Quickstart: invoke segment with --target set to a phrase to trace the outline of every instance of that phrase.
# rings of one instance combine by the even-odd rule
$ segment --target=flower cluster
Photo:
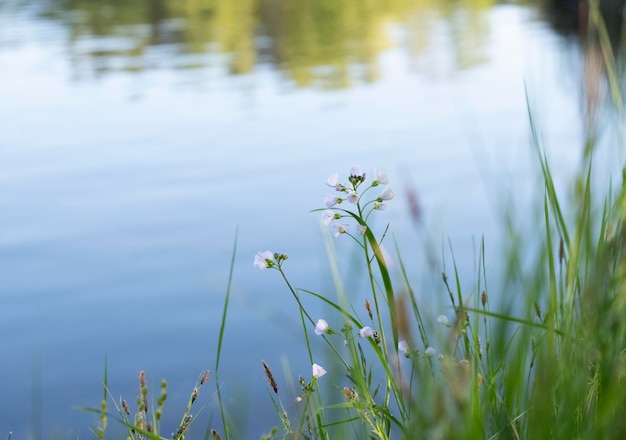
[[[386,201],[391,200],[395,195],[393,190],[389,186],[377,196],[363,203],[362,198],[367,191],[380,185],[386,185],[389,180],[387,175],[377,170],[374,171],[374,180],[367,186],[363,188],[361,186],[366,180],[366,173],[362,172],[359,168],[353,167],[350,172],[347,183],[340,183],[338,173],[333,174],[327,178],[326,185],[335,189],[335,194],[327,194],[324,200],[324,204],[326,208],[323,212],[322,220],[324,224],[329,225],[331,224],[335,230],[335,237],[348,233],[350,224],[339,222],[345,216],[335,210],[343,210],[337,207],[345,202],[356,205],[358,216],[364,221],[358,225],[358,231],[361,235],[365,234],[367,228],[364,222],[369,214],[374,210],[384,210],[386,207]]]
[[[271,251],[260,251],[255,255],[254,262],[254,267],[262,270],[268,268],[274,268],[278,269],[284,261],[288,259],[288,255],[283,253],[275,253]]]
[[[323,223],[332,226],[335,230],[335,238],[344,233],[353,236],[348,232],[350,225],[341,219],[356,219],[358,234],[371,236],[367,230],[367,219],[372,212],[386,209],[386,202],[394,198],[394,192],[389,186],[375,196],[371,195],[376,187],[388,184],[389,180],[386,174],[374,169],[374,179],[366,183],[367,179],[366,173],[355,167],[350,170],[347,181],[340,181],[339,176],[336,172],[327,178],[326,185],[334,189],[333,194],[327,194],[324,201],[323,218]],[[254,258],[254,267],[261,269],[275,269],[285,276],[282,270],[282,263],[288,258],[287,254],[268,251],[258,251]],[[324,338],[335,333],[326,320],[320,318],[315,322],[307,312],[303,310],[297,292],[289,286],[293,294],[309,322],[314,325],[314,333]],[[328,372],[320,364],[313,363],[311,367],[312,378],[308,382],[300,375],[299,381],[305,395],[314,391],[318,380]],[[365,339],[371,339],[380,349],[382,341],[381,335],[375,330],[367,325],[358,330],[358,336]],[[344,342],[351,340],[355,335],[352,323],[348,322],[340,329],[345,337]],[[350,401],[355,402],[359,400],[358,392],[354,388],[344,387],[344,395]],[[267,364],[262,362],[271,388],[278,394],[278,387]],[[366,301],[365,307],[372,321],[373,315],[370,303]],[[368,197],[364,197],[368,191],[372,191]],[[298,396],[296,400],[301,401],[303,396]]]

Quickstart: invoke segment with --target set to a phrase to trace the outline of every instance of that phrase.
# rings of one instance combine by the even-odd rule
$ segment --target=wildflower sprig
[[[379,195],[368,200],[364,198],[369,190],[389,183],[388,175],[375,168],[374,173],[374,179],[367,185],[366,173],[362,172],[358,167],[353,167],[349,174],[347,183],[340,183],[338,173],[331,174],[326,180],[326,184],[346,196],[342,197],[327,195],[325,199],[326,209],[321,209],[323,213],[322,219],[323,223],[334,228],[334,236],[348,235],[364,250],[368,267],[370,282],[377,313],[378,324],[382,326],[382,319],[376,293],[377,289],[374,275],[372,271],[371,261],[375,260],[382,278],[386,297],[388,304],[393,304],[393,290],[386,260],[380,246],[380,241],[374,235],[368,225],[368,220],[372,212],[385,209],[386,202],[394,198],[395,194],[391,187],[386,187]],[[393,307],[389,307],[394,343],[397,347],[398,337],[396,327],[395,311]],[[350,224],[346,223],[345,219],[355,220],[360,237],[349,232]],[[354,208],[349,207],[344,208],[339,206],[346,200],[354,205]],[[386,345],[383,334],[382,344]]]
[[[342,195],[327,194],[324,200],[324,204],[327,209],[331,209],[337,207],[345,202],[356,205],[359,216],[366,220],[374,210],[384,210],[386,207],[386,201],[391,200],[395,195],[393,189],[389,187],[382,191],[380,195],[367,201],[363,202],[363,198],[368,191],[380,185],[386,185],[389,181],[388,176],[378,170],[374,171],[375,177],[367,187],[361,188],[366,181],[366,173],[362,172],[358,167],[352,167],[346,184],[339,182],[338,172],[333,174],[327,178],[326,184]],[[332,210],[324,213],[324,222],[328,224],[334,220],[338,220],[344,216],[342,214],[334,213]]]
[[[260,269],[272,268],[282,272],[282,263],[288,259],[288,255],[283,253],[274,253],[270,251],[264,251],[262,252],[258,252],[255,256],[254,262],[254,266]]]
[[[313,380],[309,383],[301,381],[303,387],[306,409],[300,422],[300,429],[312,421],[324,439],[324,414],[321,397],[317,388],[313,386],[317,379],[327,372],[313,362],[313,355],[307,328],[312,324],[315,334],[322,337],[345,367],[356,396],[362,396],[363,401],[358,406],[368,414],[368,424],[377,438],[389,439],[392,424],[400,428],[408,416],[406,405],[399,383],[395,378],[394,360],[403,351],[398,349],[398,326],[395,307],[394,292],[388,267],[388,260],[381,248],[381,243],[386,235],[386,230],[379,239],[368,225],[368,221],[373,212],[385,209],[387,202],[396,196],[389,186],[373,196],[374,188],[390,183],[387,175],[375,170],[373,180],[368,181],[366,173],[355,167],[351,169],[347,181],[340,181],[337,172],[328,177],[325,184],[334,189],[334,193],[325,195],[322,222],[334,228],[334,236],[347,235],[359,244],[364,254],[370,288],[372,293],[373,306],[367,301],[366,308],[372,327],[366,325],[346,310],[323,296],[307,290],[294,289],[286,277],[283,264],[288,258],[286,254],[269,251],[258,252],[254,259],[254,266],[259,269],[275,269],[280,273],[299,306],[303,329],[310,361],[313,366]],[[300,300],[299,292],[309,293],[342,313],[349,322],[340,330],[344,337],[340,348],[335,347],[328,338],[335,333],[325,319],[313,320]],[[399,418],[380,412],[381,405],[386,408],[392,400],[401,413]],[[378,359],[377,363],[367,362],[362,343],[370,345]],[[377,384],[372,381],[375,364],[383,370],[382,382]],[[391,329],[393,345],[387,345],[385,331],[387,323]],[[349,355],[346,361],[340,351],[347,347]],[[382,313],[386,309],[389,315],[384,320]],[[356,340],[353,328],[358,328]],[[384,302],[379,295],[384,294]]]

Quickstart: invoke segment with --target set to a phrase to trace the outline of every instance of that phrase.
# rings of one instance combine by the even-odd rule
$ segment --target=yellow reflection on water
[[[46,16],[56,18],[69,28],[72,60],[80,71],[86,66],[99,72],[118,71],[140,71],[157,67],[166,62],[173,68],[200,68],[218,64],[234,75],[250,73],[261,63],[274,65],[299,87],[346,88],[358,83],[375,81],[380,77],[379,58],[382,52],[401,42],[413,59],[430,50],[437,33],[444,32],[453,55],[453,69],[463,69],[484,62],[483,48],[489,37],[488,12],[495,2],[491,0],[315,0],[159,0],[94,2],[90,0],[52,1],[52,10]],[[150,54],[159,47],[157,58]]]

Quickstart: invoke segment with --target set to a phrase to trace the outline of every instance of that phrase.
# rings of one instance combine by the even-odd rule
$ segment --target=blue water
[[[411,39],[411,20],[389,24],[385,30],[391,44],[375,58],[376,80],[362,82],[356,65],[353,84],[346,88],[323,88],[324,66],[320,66],[320,79],[302,87],[279,65],[263,59],[247,74],[230,75],[227,53],[198,54],[204,65],[194,69],[176,68],[189,59],[156,44],[150,47],[155,67],[136,72],[123,69],[96,69],[99,59],[80,54],[84,47],[71,41],[68,27],[37,12],[38,8],[0,8],[0,397],[0,439],[12,430],[14,439],[88,437],[98,418],[73,407],[99,405],[106,358],[111,396],[134,402],[138,387],[137,372],[145,370],[154,394],[162,377],[169,381],[165,426],[175,428],[194,383],[204,369],[214,369],[217,338],[233,247],[237,236],[232,293],[223,351],[220,380],[227,407],[252,439],[279,422],[267,396],[261,360],[272,366],[282,384],[311,374],[294,301],[277,274],[252,268],[254,253],[266,249],[289,253],[287,268],[294,285],[334,296],[318,214],[309,211],[322,206],[326,177],[336,171],[345,177],[353,165],[371,174],[376,166],[387,171],[397,195],[379,223],[389,222],[422,284],[433,290],[420,293],[433,316],[446,310],[442,287],[436,283],[442,267],[428,268],[421,248],[427,240],[438,249],[451,238],[462,274],[472,285],[476,243],[487,236],[488,264],[498,265],[500,214],[513,189],[522,202],[531,193],[538,176],[531,152],[524,87],[540,106],[546,140],[559,139],[551,153],[560,159],[554,173],[565,178],[575,171],[580,132],[570,128],[580,117],[578,90],[561,84],[577,60],[574,49],[553,31],[534,8],[495,5],[478,11],[481,35],[462,43],[472,46],[473,62],[466,63],[455,39],[463,14],[449,18],[435,14],[419,16],[430,32],[425,49]],[[407,187],[418,190],[425,225],[415,230],[404,199]],[[196,425],[193,438],[203,432],[213,414],[213,426],[220,427],[213,408],[215,381],[201,395],[210,404]],[[348,273],[352,245],[342,237],[335,241],[341,269]],[[328,316],[320,304],[307,300],[313,316]]]

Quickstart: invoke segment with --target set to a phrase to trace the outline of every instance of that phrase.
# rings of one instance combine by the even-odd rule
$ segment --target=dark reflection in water
[[[568,36],[574,36],[581,37],[581,42],[587,37],[590,29],[590,6],[588,2],[577,0],[544,0],[543,4],[546,15],[556,31]],[[621,37],[622,23],[624,19],[623,14],[623,9],[625,4],[624,0],[601,0],[598,5],[599,11],[606,28],[612,44],[617,45]]]
[[[414,59],[428,51],[438,50],[433,22],[446,26],[455,69],[466,69],[486,62],[485,47],[489,40],[490,28],[487,11],[499,2],[492,0],[388,0],[384,2],[364,2],[360,0],[345,0],[305,2],[290,0],[144,0],[131,1],[50,0],[46,2],[8,2],[17,10],[27,3],[36,6],[40,18],[60,24],[67,30],[68,50],[78,79],[115,72],[139,72],[155,69],[185,69],[219,67],[234,75],[251,73],[260,65],[269,65],[278,69],[299,87],[346,88],[356,83],[373,82],[380,76],[378,57],[386,50],[401,42]],[[557,32],[579,41],[586,47],[595,43],[589,37],[589,29],[594,27],[588,2],[576,0],[543,0],[537,5]],[[624,0],[601,0],[599,7],[615,57],[622,51],[620,47]]]
[[[401,40],[414,56],[431,49],[434,20],[439,21],[448,27],[456,69],[463,69],[485,62],[483,51],[489,36],[488,10],[495,2],[487,0],[446,1],[390,0],[383,2],[365,2],[361,0],[342,0],[305,2],[289,0],[156,0],[126,1],[52,0],[45,3],[39,16],[61,24],[68,30],[69,49],[78,78],[111,72],[138,72],[151,69],[169,68],[182,69],[213,67],[225,67],[231,75],[251,73],[258,65],[269,64],[279,69],[299,87],[314,86],[322,88],[346,88],[354,84],[375,81],[380,75],[377,57]]]
[[[581,104],[584,124],[583,128],[589,147],[594,145],[603,128],[603,124],[607,121],[606,112],[622,108],[624,100],[624,90],[621,79],[624,75],[624,54],[623,33],[625,0],[602,0],[598,2],[590,2],[574,0],[544,0],[543,9],[548,20],[555,30],[571,42],[580,52],[580,65],[576,70],[581,75],[577,82],[580,87]]]

